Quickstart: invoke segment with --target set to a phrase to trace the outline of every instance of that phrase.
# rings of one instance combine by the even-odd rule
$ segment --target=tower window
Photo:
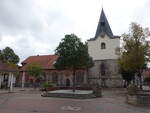
[[[106,45],[103,41],[103,43],[101,43],[101,49],[106,49]]]
[[[105,26],[105,22],[101,22],[101,26]]]

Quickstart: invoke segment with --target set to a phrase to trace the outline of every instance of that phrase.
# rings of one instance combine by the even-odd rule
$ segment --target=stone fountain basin
[[[137,105],[150,106],[150,92],[143,92],[141,91],[139,92],[135,95],[127,95],[127,102],[130,104]]]
[[[89,98],[93,98],[97,97],[94,95],[92,90],[75,90],[75,92],[74,92],[71,90],[56,90],[52,91],[49,91],[42,95],[42,96],[47,97],[55,97],[70,98],[76,98],[83,99]]]

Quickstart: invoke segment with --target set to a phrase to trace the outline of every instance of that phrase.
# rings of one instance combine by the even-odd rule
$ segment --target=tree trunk
[[[139,76],[140,84],[140,88],[142,91],[142,80],[141,73],[139,71]]]
[[[127,81],[125,79],[123,87],[126,88],[127,86]]]
[[[127,81],[127,88],[131,83],[131,81]]]
[[[135,74],[133,77],[133,83],[135,86]]]
[[[142,78],[141,69],[140,71],[139,69],[138,74],[140,84],[140,88],[142,91],[142,85],[143,87],[142,82]]]
[[[87,83],[89,84],[87,84],[89,88],[90,81],[89,78],[89,69],[88,68],[86,69],[87,75]]]
[[[75,87],[76,89],[75,84],[75,71],[77,70],[73,69],[73,92],[75,92]]]

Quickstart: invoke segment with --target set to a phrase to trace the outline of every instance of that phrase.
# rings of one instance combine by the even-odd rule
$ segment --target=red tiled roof
[[[16,69],[12,67],[7,64],[3,63],[0,61],[0,72],[12,72],[16,71]]]
[[[23,65],[21,69],[22,70],[26,70],[26,65],[29,64],[37,64],[41,65],[43,69],[55,69],[53,65],[57,59],[59,57],[56,55],[44,55],[40,56],[39,55],[35,56],[31,56],[27,58],[27,59],[22,62],[22,66]]]

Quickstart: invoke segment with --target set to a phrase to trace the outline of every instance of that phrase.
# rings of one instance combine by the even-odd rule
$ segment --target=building
[[[71,87],[73,83],[72,80],[72,72],[68,70],[57,70],[54,66],[55,63],[58,57],[59,56],[53,55],[44,55],[40,56],[39,55],[35,56],[31,56],[26,59],[21,63],[22,65],[22,67],[20,69],[20,75],[18,79],[18,83],[23,87],[26,86],[30,86],[32,83],[34,78],[30,75],[29,76],[28,69],[28,65],[31,64],[39,64],[41,66],[44,73],[40,76],[44,79],[40,80],[44,82],[46,81],[50,81],[49,82],[55,83],[55,85],[62,87]],[[81,86],[85,85],[87,80],[86,75],[86,74],[85,70],[77,70],[76,73],[76,86]]]
[[[117,62],[118,56],[116,53],[116,49],[120,47],[120,36],[117,36],[113,35],[112,31],[109,24],[104,12],[103,9],[102,9],[99,21],[96,32],[95,37],[88,40],[88,50],[90,55],[93,59],[94,61],[94,65],[89,71],[89,80],[91,84],[93,83],[97,83],[105,87],[121,87],[122,85],[122,80],[118,70],[118,64]]]
[[[0,88],[10,88],[10,86],[12,91],[12,85],[15,84],[16,78],[15,74],[16,75],[15,71],[16,73],[17,69],[7,64],[0,61]]]

